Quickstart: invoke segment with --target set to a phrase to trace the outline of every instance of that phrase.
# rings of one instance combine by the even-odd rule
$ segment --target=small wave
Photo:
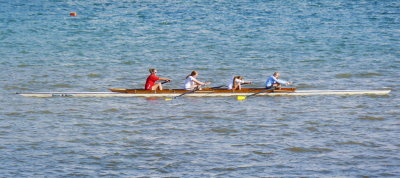
[[[141,134],[141,132],[136,130],[122,130],[117,133],[128,134]]]
[[[75,86],[68,84],[55,84],[50,87],[57,88],[72,88]]]
[[[334,76],[337,78],[348,78],[352,77],[352,74],[338,74]]]
[[[159,25],[172,25],[177,23],[177,21],[162,21],[164,22],[160,22]]]
[[[76,74],[75,74],[71,76],[75,79],[80,78],[83,76]]]
[[[21,64],[16,66],[21,68],[30,67],[34,65],[25,64]]]
[[[336,144],[343,145],[355,145],[368,146],[367,144],[353,141],[349,141],[345,142],[340,142]]]
[[[311,59],[307,60],[303,60],[299,62],[306,63],[313,63],[326,62],[326,60],[320,59]]]
[[[29,113],[36,114],[34,113],[39,114],[52,114],[53,112],[46,110],[42,110],[44,111],[28,111],[25,113]]]
[[[109,108],[111,109],[107,109],[102,112],[116,112],[120,111],[116,108]]]
[[[76,123],[72,125],[80,127],[86,127],[91,125],[84,123]]]
[[[303,89],[312,88],[317,88],[315,86],[306,84],[297,84],[296,88],[301,89],[299,88]]]
[[[272,155],[276,153],[270,152],[265,152],[257,151],[253,151],[254,154],[265,156]]]
[[[371,77],[378,76],[382,76],[382,74],[378,73],[359,73],[361,74],[357,74],[356,76],[361,77]]]
[[[5,89],[3,90],[28,90],[30,89],[25,87],[11,86],[7,86],[3,88]]]
[[[363,116],[365,117],[360,117],[357,119],[364,120],[381,120],[379,121],[384,120],[386,119],[379,117],[367,116]]]
[[[90,156],[86,158],[88,159],[97,160],[101,160],[102,158],[98,156]]]
[[[307,127],[306,129],[310,131],[317,131],[319,130],[315,127]]]
[[[210,170],[215,171],[220,171],[224,172],[229,171],[235,171],[239,168],[229,167],[225,167],[227,168],[213,168]]]
[[[10,116],[18,116],[23,115],[21,113],[17,112],[8,112],[10,113],[6,113],[5,115]]]
[[[286,150],[294,152],[326,152],[333,151],[332,149],[326,148],[305,148],[297,147],[293,147],[291,148],[287,148]]]
[[[32,84],[47,84],[48,82],[39,81],[31,80],[32,81],[28,81],[27,83]]]
[[[368,73],[363,73],[353,74],[347,73],[339,74],[335,75],[335,77],[340,78],[350,78],[354,76],[355,77],[360,77],[364,78],[369,77],[384,76],[383,75],[379,73],[367,72]]]
[[[226,134],[239,132],[237,130],[227,129],[210,129],[210,131],[218,133],[223,133]]]
[[[127,65],[135,64],[135,61],[126,61],[124,62],[121,63]]]
[[[91,73],[86,76],[93,78],[98,78],[102,76],[99,74],[93,73]]]

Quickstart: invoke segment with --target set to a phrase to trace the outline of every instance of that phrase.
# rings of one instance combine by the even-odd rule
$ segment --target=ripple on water
[[[33,110],[35,111],[28,111],[25,113],[30,114],[53,114],[54,112],[47,110],[41,110],[37,111]]]
[[[353,76],[352,74],[346,73],[344,74],[338,74],[334,76],[337,78],[349,78]]]
[[[257,151],[253,151],[254,154],[264,156],[270,156],[275,154],[276,153],[270,152]]]
[[[224,128],[213,128],[215,129],[210,129],[209,131],[221,134],[228,134],[237,133],[238,131],[236,130]]]
[[[318,87],[311,84],[310,84],[298,83],[300,84],[296,84],[296,88],[299,89],[307,89],[314,88],[318,88]]]
[[[365,72],[367,73],[356,73],[358,74],[348,73],[336,74],[335,77],[338,78],[350,78],[354,76],[355,77],[367,78],[372,77],[376,77],[384,75],[380,73],[369,72]]]
[[[63,83],[59,83],[61,84],[55,84],[50,86],[53,88],[72,88],[76,87],[76,86],[69,84]]]
[[[27,83],[32,84],[46,84],[50,82],[41,81],[31,80],[32,81],[28,81]]]
[[[20,116],[23,114],[19,112],[9,112],[4,115],[11,116]]]
[[[16,91],[25,90],[29,90],[29,88],[22,86],[5,86],[4,89],[7,90],[11,90],[15,91],[16,89]]]
[[[359,73],[355,75],[358,77],[369,77],[382,76],[382,74],[380,73],[369,72],[365,73]]]
[[[100,78],[101,76],[101,74],[93,73],[91,73],[86,75],[89,77],[94,78]]]
[[[19,64],[17,67],[21,68],[30,67],[34,65],[26,64]]]
[[[367,147],[372,145],[370,144],[364,143],[353,141],[347,141],[345,142],[340,142],[336,144],[341,145],[355,145],[366,146]]]
[[[360,117],[356,119],[363,120],[377,121],[381,121],[386,120],[384,118],[380,117],[366,116],[362,116],[364,117]]]
[[[319,152],[317,153],[324,152],[329,152],[334,150],[327,148],[308,148],[296,147],[293,147],[285,149],[292,152],[299,152],[297,153],[308,152]]]
[[[307,130],[314,132],[318,131],[319,130],[315,127],[306,127]]]
[[[120,110],[116,108],[109,108],[111,109],[107,109],[102,112],[104,112],[108,113],[109,112],[117,112]]]

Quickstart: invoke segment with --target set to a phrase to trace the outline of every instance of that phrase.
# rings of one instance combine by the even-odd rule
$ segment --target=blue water
[[[299,177],[400,177],[400,117],[399,81],[400,75],[400,1],[346,1],[342,0],[300,1],[177,1],[72,1],[49,0],[45,1],[0,1],[0,177],[131,177],[138,176],[161,177]],[[142,88],[150,68],[157,68],[160,76],[174,80],[164,88],[182,88],[185,76],[195,69],[200,73],[199,80],[212,82],[212,86],[224,85],[233,75],[241,75],[254,83],[249,87],[263,87],[266,78],[278,70],[283,79],[294,81],[294,87],[301,89],[362,89],[393,90],[388,96],[307,96],[285,97],[255,97],[242,102],[230,97],[200,98],[185,97],[172,101],[147,98],[31,98],[19,96],[14,92],[65,91],[105,91],[109,88]],[[78,16],[68,16],[75,11]]]

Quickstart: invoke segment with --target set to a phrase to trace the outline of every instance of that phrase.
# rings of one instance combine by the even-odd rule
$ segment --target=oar
[[[172,98],[167,98],[164,100],[168,101],[172,100],[185,95],[191,93],[192,93],[200,89],[201,88],[198,87],[194,88],[194,89],[187,92],[181,94]]]
[[[276,87],[271,87],[273,88],[266,89],[256,93],[250,94],[252,95],[244,96],[237,96],[237,100],[244,100],[249,97],[251,97],[257,95],[261,93],[263,93],[270,90],[274,90],[275,88]]]
[[[227,85],[222,85],[215,87],[211,87],[211,89],[218,89],[223,87],[227,87]],[[240,85],[245,85],[249,83],[243,83]]]

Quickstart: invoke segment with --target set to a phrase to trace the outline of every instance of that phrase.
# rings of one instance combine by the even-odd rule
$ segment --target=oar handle
[[[269,88],[261,91],[248,96],[246,97],[254,96],[258,94],[263,93],[270,90],[274,90],[277,88],[275,87],[271,87],[273,88]]]

